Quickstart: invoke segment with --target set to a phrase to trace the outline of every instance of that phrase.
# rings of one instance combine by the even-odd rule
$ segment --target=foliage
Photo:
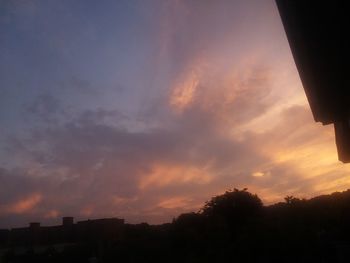
[[[235,189],[226,191],[223,195],[219,195],[214,197],[209,201],[207,201],[201,211],[202,214],[206,216],[221,216],[229,220],[235,221],[255,216],[261,212],[262,206],[262,202],[258,196],[247,191],[247,187],[242,190]]]
[[[17,252],[16,246],[3,250],[2,262],[89,262],[88,259],[95,258],[100,262],[230,262],[350,262],[350,190],[341,193],[319,196],[308,200],[300,199],[290,195],[285,197],[285,201],[269,206],[263,206],[260,197],[245,190],[233,189],[212,198],[204,204],[203,208],[197,213],[186,213],[178,216],[172,223],[160,225],[139,224],[137,225],[125,224],[121,234],[114,239],[101,241],[97,237],[93,240],[78,241],[74,244],[66,247],[63,251],[49,248],[40,252],[34,252],[29,248],[25,254]],[[8,231],[0,231],[0,248],[9,235]]]

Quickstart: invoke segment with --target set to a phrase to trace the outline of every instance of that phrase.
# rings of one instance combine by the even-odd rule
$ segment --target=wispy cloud
[[[40,203],[42,199],[42,195],[38,193],[34,193],[22,199],[18,200],[13,203],[8,204],[1,207],[2,214],[24,214],[30,212],[32,212],[35,207]]]
[[[180,213],[199,209],[208,198],[234,187],[246,187],[260,195],[265,202],[281,201],[286,194],[304,197],[349,188],[350,182],[347,178],[350,168],[337,162],[332,129],[314,123],[273,1],[156,1],[154,5],[143,5],[137,2],[117,2],[107,6],[87,6],[81,14],[79,3],[39,4],[8,7],[6,23],[22,36],[24,42],[3,43],[0,47],[7,52],[6,64],[0,64],[3,83],[0,123],[10,135],[1,130],[0,155],[3,166],[0,170],[0,226],[21,225],[30,220],[45,220],[53,223],[60,216],[71,215],[79,218],[113,216],[123,217],[130,222],[148,221],[154,223],[169,221]],[[41,21],[47,21],[42,31],[37,32],[34,25]],[[23,22],[25,18],[30,28],[17,29]],[[18,88],[17,79],[27,84]],[[23,20],[17,12],[27,12]],[[123,91],[113,92],[117,84]],[[11,31],[6,34],[11,40]],[[19,58],[17,54],[27,54]]]

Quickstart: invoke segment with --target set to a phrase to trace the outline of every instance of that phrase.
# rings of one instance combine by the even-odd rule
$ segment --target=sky
[[[46,225],[59,224],[62,216],[74,216],[76,220],[110,217],[124,218],[128,223],[147,222],[153,224],[168,222],[182,213],[199,210],[207,200],[231,188],[246,188],[259,196],[266,205],[282,201],[287,194],[303,198],[349,189],[349,166],[338,162],[332,126],[324,126],[314,121],[296,69],[274,0],[202,0],[52,1],[33,0],[21,1],[0,0],[0,228],[24,226],[34,220]]]

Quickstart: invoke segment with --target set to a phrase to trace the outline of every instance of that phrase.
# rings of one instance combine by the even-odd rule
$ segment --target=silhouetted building
[[[124,225],[124,219],[112,218],[101,219],[81,221],[74,224],[74,217],[62,217],[62,225],[56,226],[42,226],[37,222],[30,223],[29,227],[21,228],[14,228],[10,230],[0,230],[0,245],[19,246],[52,245],[59,244],[68,244],[80,242],[90,242],[98,240],[116,240],[121,239]]]
[[[38,222],[32,222],[29,224],[31,229],[36,229],[40,228],[40,223]]]
[[[333,123],[335,128],[335,133],[339,159],[344,162],[350,162],[350,89],[346,80],[347,76],[349,53],[348,49],[349,43],[347,36],[349,31],[348,27],[349,21],[348,9],[345,0],[321,1],[287,0],[276,0],[277,4],[292,52],[302,83],[310,105],[315,121],[320,122],[325,125]]]
[[[107,218],[103,219],[89,220],[77,222],[76,227],[76,236],[81,240],[87,240],[91,241],[96,239],[101,240],[121,238],[122,230],[123,225],[124,227],[124,219],[112,218]]]
[[[6,246],[8,241],[10,231],[6,229],[0,229],[0,248]]]
[[[214,197],[204,205],[200,212],[179,215],[172,223],[160,225],[138,224],[125,224],[123,219],[113,218],[80,221],[74,224],[71,219],[62,219],[62,225],[46,227],[35,224],[28,227],[9,230],[0,230],[0,240],[3,244],[7,237],[13,241],[0,248],[0,262],[22,263],[41,262],[137,262],[149,263],[166,262],[172,263],[183,262],[294,262],[333,262],[345,263],[350,262],[350,189],[341,193],[337,192],[330,195],[319,196],[308,200],[287,196],[283,202],[268,206],[263,206],[259,197],[244,190],[233,189]]]
[[[63,217],[62,220],[62,225],[65,226],[70,226],[74,224],[74,218],[72,217]]]

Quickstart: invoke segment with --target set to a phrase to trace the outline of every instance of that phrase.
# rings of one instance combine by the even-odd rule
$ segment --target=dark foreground
[[[245,190],[236,189],[219,196],[214,197],[197,213],[182,214],[171,223],[160,225],[139,224],[135,225],[126,224],[120,219],[106,219],[82,221],[75,224],[67,217],[61,226],[43,227],[33,223],[31,227],[11,230],[0,230],[0,262],[75,262],[193,262],[350,262],[350,191],[303,200],[287,195],[285,202],[263,207],[261,199]]]

